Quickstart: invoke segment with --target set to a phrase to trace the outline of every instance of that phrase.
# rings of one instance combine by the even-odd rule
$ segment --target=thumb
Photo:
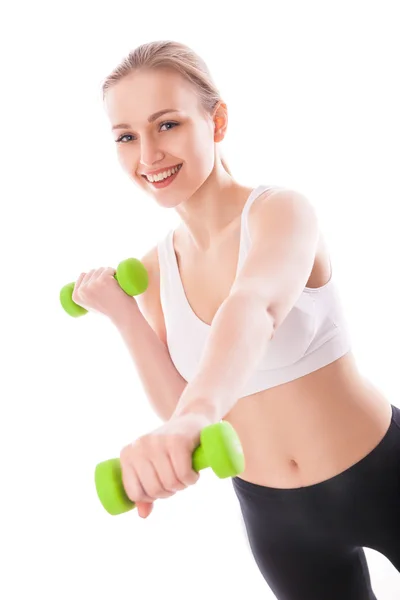
[[[151,513],[153,509],[154,503],[136,502],[136,507],[141,518],[147,518]]]

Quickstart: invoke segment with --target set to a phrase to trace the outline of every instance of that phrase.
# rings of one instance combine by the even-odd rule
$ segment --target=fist
[[[81,273],[75,284],[72,299],[75,303],[90,311],[99,313],[109,317],[116,315],[121,309],[129,303],[135,302],[134,298],[126,294],[119,285],[114,276],[117,271],[113,268],[108,268],[102,267],[100,268],[91,270],[87,273]]]
[[[120,454],[120,460],[123,484],[126,494],[136,504],[140,517],[147,517],[152,510],[154,501],[158,499],[171,497],[178,491],[182,490],[196,483],[199,478],[199,473],[193,470],[192,461],[192,454],[198,442],[203,423],[196,418],[174,418],[155,431],[140,438],[123,449]]]

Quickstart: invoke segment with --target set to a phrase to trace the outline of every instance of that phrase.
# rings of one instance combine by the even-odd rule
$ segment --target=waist
[[[340,473],[359,460],[377,445],[389,427],[391,416],[391,406],[387,399],[358,373],[352,354],[349,353],[329,365],[289,383],[240,399],[225,418],[236,430],[243,446],[246,466],[241,478],[256,484],[280,488],[302,487],[323,481]]]

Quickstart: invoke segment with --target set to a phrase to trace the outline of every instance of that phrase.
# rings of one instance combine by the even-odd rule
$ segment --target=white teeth
[[[165,179],[175,173],[180,169],[181,165],[177,166],[179,167],[175,167],[164,172],[156,175],[148,175],[146,176],[149,182],[154,182],[161,181]]]

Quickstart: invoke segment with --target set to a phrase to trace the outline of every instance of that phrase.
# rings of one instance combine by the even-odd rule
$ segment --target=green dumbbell
[[[119,263],[114,276],[125,293],[131,296],[142,294],[148,288],[148,274],[146,269],[142,263],[137,259],[133,258],[129,258]],[[85,315],[88,311],[74,302],[72,296],[75,285],[75,281],[64,286],[60,292],[60,302],[65,311],[72,317],[77,317]]]
[[[243,452],[240,441],[232,425],[225,421],[206,426],[200,433],[200,444],[194,451],[192,455],[192,465],[194,470],[198,471],[210,467],[219,478],[233,477],[241,473],[244,469],[245,465]],[[95,483],[98,496],[105,510],[112,515],[118,515],[135,508],[135,503],[129,499],[123,487],[121,468],[119,457],[105,461],[98,464],[95,470]]]

